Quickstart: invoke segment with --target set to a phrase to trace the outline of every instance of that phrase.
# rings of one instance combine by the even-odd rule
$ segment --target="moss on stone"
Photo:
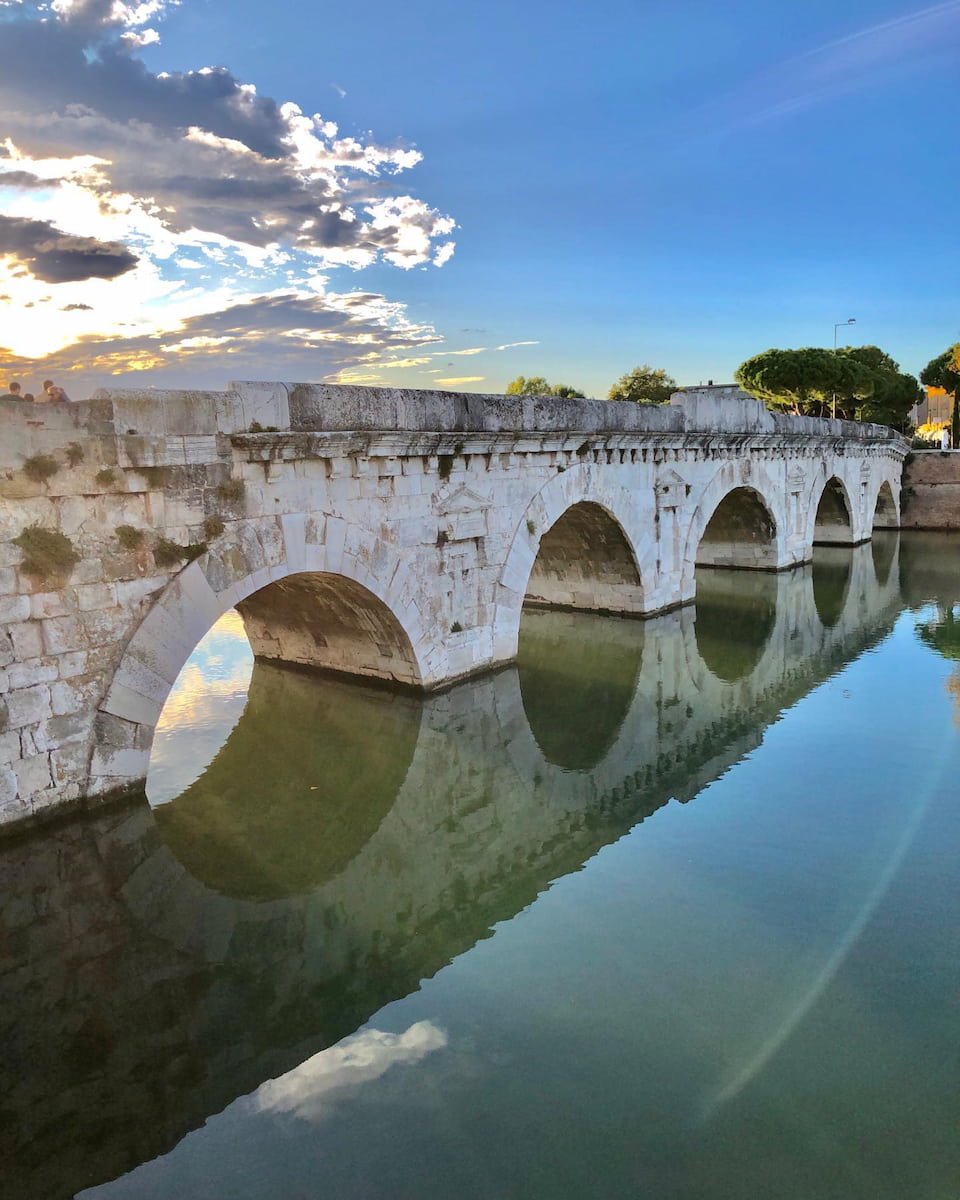
[[[60,469],[60,465],[56,458],[51,455],[40,453],[26,459],[23,468],[24,474],[32,481],[42,483],[57,473]]]
[[[20,569],[30,577],[42,581],[50,581],[66,577],[81,558],[68,537],[58,530],[44,528],[36,523],[23,530],[13,541],[25,554]]]
[[[131,550],[139,548],[143,545],[144,537],[143,531],[131,525],[121,525],[116,528],[116,535],[122,546],[126,549]]]

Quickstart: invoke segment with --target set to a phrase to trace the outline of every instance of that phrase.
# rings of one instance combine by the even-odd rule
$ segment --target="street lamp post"
[[[837,331],[839,327],[852,325],[856,323],[856,318],[850,318],[845,321],[834,323],[834,355],[837,351]],[[836,394],[834,391],[832,401],[832,418],[836,419]]]

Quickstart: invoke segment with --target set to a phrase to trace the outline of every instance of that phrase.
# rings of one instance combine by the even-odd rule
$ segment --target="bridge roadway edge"
[[[810,559],[823,492],[829,483],[848,497],[848,526],[828,533],[854,543],[869,539],[881,488],[893,499],[885,524],[898,524],[903,439],[884,427],[781,416],[748,399],[716,401],[695,392],[668,406],[293,384],[237,383],[224,392],[103,390],[91,400],[65,406],[4,404],[0,416],[0,828],[136,793],[145,778],[154,725],[181,666],[218,614],[234,606],[269,604],[276,628],[249,613],[248,629],[262,657],[410,683],[427,693],[513,661],[530,573],[571,508],[590,517],[559,550],[563,577],[551,579],[552,606],[606,610],[646,617],[692,601],[698,543],[717,503],[734,491],[757,496],[775,528],[775,560],[748,557],[731,565],[783,571]],[[33,574],[18,538],[32,526],[63,534],[79,560],[58,578]],[[353,614],[327,643],[297,590],[305,572],[327,587],[323,619]],[[610,581],[598,549],[617,528],[636,576]],[[120,545],[120,526],[139,532],[141,545]],[[361,648],[355,635],[361,625],[380,631]]]

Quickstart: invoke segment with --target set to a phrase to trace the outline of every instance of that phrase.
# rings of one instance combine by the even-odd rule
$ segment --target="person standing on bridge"
[[[17,381],[10,381],[8,385],[8,391],[0,397],[0,401],[13,400],[23,400],[24,398],[21,394],[21,384]]]
[[[50,380],[45,380],[42,385],[46,400],[53,402],[69,402],[70,398],[62,387],[60,387]]]

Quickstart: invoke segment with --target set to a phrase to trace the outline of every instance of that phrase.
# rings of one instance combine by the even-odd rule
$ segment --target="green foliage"
[[[65,577],[80,560],[80,556],[69,539],[61,531],[44,528],[37,523],[23,530],[12,542],[25,552],[21,568],[28,575],[40,581],[51,581]]]
[[[204,521],[203,526],[205,535],[208,539],[212,540],[222,535],[225,529],[225,525],[221,518],[215,515],[207,517]]]
[[[536,526],[535,522],[531,519],[527,519],[526,526],[528,533],[531,537],[536,535]]]
[[[278,432],[278,428],[274,426],[266,426],[262,425],[257,421],[252,421],[249,427],[248,432],[252,434],[271,432]]]
[[[54,456],[40,453],[29,457],[25,460],[23,470],[26,477],[34,482],[41,483],[56,474],[60,469],[60,465]]]
[[[132,526],[124,524],[117,527],[115,532],[118,540],[125,549],[132,550],[136,549],[142,546],[144,539],[144,535],[143,531]]]
[[[912,408],[921,398],[922,394],[917,379],[912,375],[901,372],[899,364],[877,346],[868,345],[859,347],[845,347],[837,351],[838,356],[858,364],[868,372],[871,384],[870,394],[860,398],[859,404],[856,396],[838,392],[838,412],[862,421],[870,421],[882,424],[902,426]]]
[[[743,362],[735,373],[736,380],[744,389],[766,402],[770,408],[819,417],[831,416],[835,404],[838,417],[901,425],[918,396],[918,384],[913,376],[900,372],[899,365],[877,346],[842,347],[836,351],[815,347],[795,349],[770,349]]]
[[[81,445],[76,442],[72,442],[66,448],[65,453],[68,463],[71,468],[79,465],[84,459],[85,453]]]
[[[584,393],[566,384],[551,385],[544,377],[529,377],[519,376],[508,384],[506,390],[506,395],[553,396],[559,398],[585,398]]]
[[[95,476],[95,482],[101,486],[109,486],[116,482],[117,477],[115,471],[109,467],[105,467],[98,471]]]
[[[440,454],[438,457],[438,474],[441,480],[448,480],[452,471],[454,460],[454,456],[450,454]]]
[[[217,487],[216,492],[219,499],[226,504],[233,504],[241,502],[245,495],[245,482],[241,479],[230,479]]]
[[[463,631],[463,627],[460,622],[456,621],[451,625],[451,633],[455,634]]]
[[[183,546],[160,536],[154,544],[153,553],[156,564],[161,567],[174,566],[183,561],[191,562],[207,551],[207,543],[193,543]]]
[[[659,404],[666,403],[677,389],[676,381],[662,369],[656,369],[644,364],[623,375],[610,389],[608,399],[612,401],[632,401],[638,403]]]

